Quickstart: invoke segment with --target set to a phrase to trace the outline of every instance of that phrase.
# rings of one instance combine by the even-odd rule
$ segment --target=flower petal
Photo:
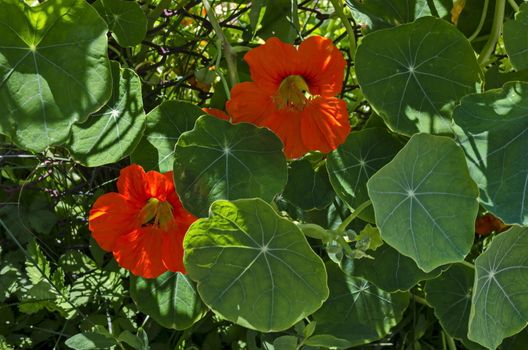
[[[183,264],[183,256],[184,252],[183,247],[183,240],[186,230],[181,234],[178,232],[169,232],[165,233],[163,237],[162,256],[162,261],[165,267],[169,270],[175,272],[187,273]]]
[[[208,114],[216,117],[220,119],[221,119],[229,121],[230,120],[230,116],[229,118],[228,114],[221,110],[216,108],[202,108],[203,111]]]
[[[288,159],[292,159],[300,157],[310,150],[307,147],[304,143],[300,132],[301,122],[301,113],[294,111],[280,110],[274,112],[267,116],[267,117],[260,125],[268,128],[277,135],[284,145],[284,153]]]
[[[121,169],[119,179],[118,177],[117,185],[119,193],[128,198],[136,201],[142,205],[151,197],[146,193],[145,178],[145,173],[142,167],[136,164],[133,164]]]
[[[319,36],[312,36],[303,41],[300,45],[298,51],[301,58],[299,67],[297,68],[308,84],[312,95],[334,96],[341,92],[346,62],[338,48],[333,45],[332,40]]]
[[[303,142],[309,150],[318,150],[324,153],[327,153],[335,149],[344,142],[350,131],[350,125],[348,115],[346,102],[337,98],[329,97],[319,97],[309,102],[302,112],[300,132]]]
[[[245,122],[252,123],[256,125],[262,125],[265,118],[276,110],[271,96],[254,83],[250,82],[244,82],[235,85],[231,91],[231,99],[226,104],[226,108],[233,122]]]
[[[146,185],[146,192],[149,198],[154,197],[161,201],[166,201],[168,193],[173,193],[175,190],[173,181],[172,172],[162,174],[156,171],[150,171],[145,174]]]
[[[113,254],[119,265],[129,270],[135,275],[147,278],[156,278],[167,270],[162,261],[163,231],[152,227],[142,227],[120,237],[116,242]]]
[[[111,251],[115,248],[116,241],[119,237],[132,231],[138,227],[137,216],[140,209],[136,205],[136,203],[117,193],[107,193],[98,198],[90,211],[89,220],[89,229],[92,233],[92,235],[103,250]]]
[[[251,50],[244,56],[244,60],[249,64],[251,79],[261,88],[272,94],[277,90],[283,78],[288,76],[297,74],[300,58],[299,54],[294,46],[290,44],[286,44],[276,37],[273,37],[266,40],[265,44]]]

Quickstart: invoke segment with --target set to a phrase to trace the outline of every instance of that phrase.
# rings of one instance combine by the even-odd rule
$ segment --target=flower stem
[[[505,6],[506,0],[496,0],[495,7],[493,22],[490,35],[488,39],[480,53],[478,58],[478,62],[481,66],[485,65],[494,50],[498,40],[501,33],[504,16]]]
[[[333,6],[338,17],[339,17],[347,32],[349,40],[350,51],[351,59],[353,59],[355,54],[356,46],[356,39],[354,29],[351,24],[343,9],[343,4],[341,0],[330,0]]]
[[[470,41],[472,41],[477,37],[481,30],[485,21],[487,14],[488,7],[489,3],[489,0],[485,0],[484,3],[480,20],[477,27],[473,33],[468,39]]]
[[[456,344],[455,343],[452,337],[448,335],[444,330],[443,333],[445,337],[447,344],[449,350],[457,350]]]
[[[508,1],[510,5],[515,11],[515,12],[519,12],[519,5],[514,1],[516,0],[508,0]]]
[[[239,82],[238,75],[237,66],[235,58],[236,55],[226,37],[212,9],[208,0],[202,0],[209,20],[221,44],[226,62],[231,85],[232,86]]]
[[[338,236],[342,236],[345,231],[347,226],[365,209],[373,203],[369,200],[367,200],[367,201],[358,206],[354,211],[354,212],[349,215],[339,226],[337,230]]]

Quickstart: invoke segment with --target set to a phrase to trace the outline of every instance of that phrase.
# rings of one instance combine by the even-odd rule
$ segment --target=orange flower
[[[313,36],[302,42],[297,49],[292,45],[281,42],[278,38],[269,38],[265,44],[251,50],[243,58],[249,65],[252,82],[245,82],[235,85],[231,92],[231,98],[226,105],[228,113],[234,122],[248,122],[271,129],[283,141],[286,155],[290,159],[299,157],[310,151],[317,150],[328,153],[344,142],[350,130],[346,102],[335,97],[341,91],[345,65],[346,63],[340,51],[333,45],[331,40],[320,36]]]
[[[475,232],[480,235],[487,235],[493,232],[499,233],[504,231],[510,227],[505,225],[502,221],[490,213],[486,213],[476,219],[475,226]]]
[[[215,108],[202,108],[203,111],[208,114],[216,117],[220,119],[226,120],[229,121],[230,119],[228,115],[223,111],[219,109]]]
[[[154,278],[168,270],[185,272],[183,261],[183,239],[189,225],[197,219],[184,209],[175,191],[171,171],[164,174],[154,171],[145,172],[141,166],[134,164],[121,170],[117,183],[118,193],[113,192],[105,194],[98,198],[91,209],[89,219],[89,228],[94,238],[102,249],[113,252],[114,257],[121,266],[131,271],[133,274],[147,278]]]

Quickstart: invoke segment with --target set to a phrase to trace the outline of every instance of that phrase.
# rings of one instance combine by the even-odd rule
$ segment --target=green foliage
[[[528,339],[526,255],[528,215],[528,76],[527,5],[525,1],[441,0],[258,0],[254,1],[168,0],[2,0],[0,12],[0,349],[165,349],[308,350],[338,348],[415,350],[491,349],[525,350]],[[313,34],[328,37],[347,61],[343,81],[327,82],[343,86],[338,96],[346,102],[352,129],[345,141],[326,155],[315,150],[299,159],[285,160],[282,143],[269,129],[223,120],[203,112],[205,107],[225,110],[234,85],[260,73],[272,79],[266,89],[266,118],[278,97],[267,91],[292,71],[249,70],[243,55],[272,36],[297,45]],[[184,237],[186,274],[169,271],[152,280],[139,277],[120,267],[112,253],[103,251],[90,235],[89,215],[94,201],[104,193],[115,192],[119,171],[130,163],[138,163],[146,170],[171,171],[182,205],[199,218]],[[279,123],[283,131],[306,131],[291,108]],[[309,103],[322,74],[312,70],[303,77],[311,91],[302,92]],[[260,61],[278,67],[289,58],[278,54]],[[298,66],[318,61],[315,52]],[[475,236],[476,225],[480,232],[489,225],[488,236]],[[261,99],[257,94],[246,96],[249,104]],[[304,134],[300,142],[311,143]]]

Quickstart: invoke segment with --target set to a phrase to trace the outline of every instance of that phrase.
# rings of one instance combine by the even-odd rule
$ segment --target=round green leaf
[[[396,250],[387,244],[385,244],[373,251],[365,252],[374,259],[363,258],[354,261],[353,275],[360,276],[370,281],[383,290],[390,292],[408,290],[414,286],[420,281],[436,277],[442,272],[440,267],[427,274],[419,268],[413,260],[401,254]]]
[[[319,308],[328,296],[327,277],[325,267],[321,260],[312,250],[301,231],[291,222],[278,216],[270,205],[259,199],[242,199],[231,202],[220,200],[213,203],[210,210],[211,216],[197,221],[189,228],[184,240],[184,261],[189,277],[196,281],[198,291],[204,302],[215,312],[228,320],[249,328],[264,332],[285,330]]]
[[[288,181],[283,193],[285,199],[304,210],[317,209],[324,209],[330,204],[335,196],[329,181],[325,166],[324,165],[314,170],[311,164],[308,160],[304,159],[291,163],[288,175]]]
[[[139,164],[145,165],[144,168],[153,169],[162,172],[166,172],[172,170],[174,161],[174,151],[175,145],[179,137],[183,132],[191,130],[194,126],[196,119],[200,116],[205,114],[200,108],[190,103],[179,101],[164,101],[146,115],[146,129],[143,138],[132,154],[131,157],[133,161]]]
[[[129,155],[140,139],[144,128],[145,117],[141,92],[141,81],[133,70],[120,68],[119,63],[112,61],[111,65],[114,88],[111,97],[106,106],[96,113],[90,116],[88,120],[81,124],[77,124],[72,127],[72,136],[66,147],[70,149],[73,157],[80,162],[88,166],[98,166],[115,162]]]
[[[450,336],[459,339],[468,347],[472,349],[479,347],[478,345],[470,341],[467,337],[472,294],[472,290],[474,279],[474,269],[467,264],[457,263],[451,265],[449,269],[445,271],[437,278],[427,281],[425,285],[426,300],[434,309],[435,314],[442,326]]]
[[[125,47],[133,46],[141,43],[146,34],[147,28],[147,19],[143,11],[137,2],[133,1],[115,0],[98,0],[91,5],[96,9],[106,22],[114,38],[120,46]]]
[[[471,248],[474,237],[474,225],[478,209],[478,189],[468,173],[463,152],[450,138],[425,134],[415,134],[393,160],[371,177],[367,184],[369,194],[374,207],[376,222],[383,240],[398,250],[401,254],[411,257],[421,269],[427,272],[447,263],[462,261]]]
[[[503,35],[504,43],[507,52],[511,63],[517,70],[528,69],[528,3],[524,2],[520,7],[520,11],[515,16],[515,20],[510,20],[504,23]]]
[[[462,99],[460,106],[455,109],[454,120],[458,126],[455,130],[458,140],[465,152],[470,173],[480,189],[480,200],[484,206],[498,216],[507,223],[528,224],[528,155],[526,151],[528,147],[528,82],[512,82],[504,85],[503,89],[491,90],[481,94],[470,95]]]
[[[495,237],[488,249],[479,256],[474,263],[476,271],[470,316],[468,338],[490,349],[495,349],[505,338],[521,331],[528,323],[528,257],[526,253],[528,249],[528,228],[514,227]]]
[[[217,199],[233,199],[257,197],[269,202],[284,188],[287,180],[287,164],[282,149],[282,143],[272,132],[264,128],[259,128],[251,124],[243,123],[234,125],[228,122],[205,114],[197,120],[194,129],[181,135],[176,145],[175,151],[174,174],[175,184],[180,198],[185,208],[195,215],[203,217],[207,215],[210,204]]]
[[[158,323],[164,327],[174,329],[182,330],[190,327],[205,315],[206,309],[199,297],[191,280],[185,274],[171,272],[167,272],[155,279],[148,279],[132,276],[130,284],[130,295],[138,307],[139,310],[150,316]]]
[[[106,349],[118,345],[117,341],[109,336],[93,332],[86,332],[77,334],[69,338],[65,341],[65,345],[72,349],[79,350],[83,350]]]
[[[391,129],[406,135],[411,135],[418,132],[435,133],[451,133],[451,113],[454,106],[462,96],[475,91],[476,84],[479,80],[480,69],[470,44],[461,32],[445,21],[425,16],[412,23],[374,32],[365,36],[356,53],[356,71],[359,83],[365,96],[374,108],[385,120]]]
[[[348,276],[340,270],[336,264],[329,261],[326,265],[328,273],[330,293],[330,297],[313,316],[316,326],[314,335],[304,342],[308,345],[331,347],[349,347],[367,343],[380,339],[389,333],[390,329],[400,321],[409,301],[409,293],[389,293],[379,289],[362,278]]]
[[[47,1],[42,4],[32,7],[19,0],[1,0],[0,5],[0,113],[0,130],[11,138],[20,147],[38,152],[43,150],[50,145],[57,145],[67,140],[72,123],[82,121],[105,104],[111,93],[111,78],[107,55],[107,26],[94,9],[85,0],[65,0]]]
[[[335,150],[329,154],[327,164],[330,181],[336,193],[350,208],[354,209],[369,199],[366,184],[369,178],[393,158],[403,145],[401,141],[394,136],[385,129],[379,128],[369,128],[357,132],[353,132],[347,137],[346,141]],[[369,207],[361,213],[361,218],[370,222],[374,222],[374,214],[373,209]]]

